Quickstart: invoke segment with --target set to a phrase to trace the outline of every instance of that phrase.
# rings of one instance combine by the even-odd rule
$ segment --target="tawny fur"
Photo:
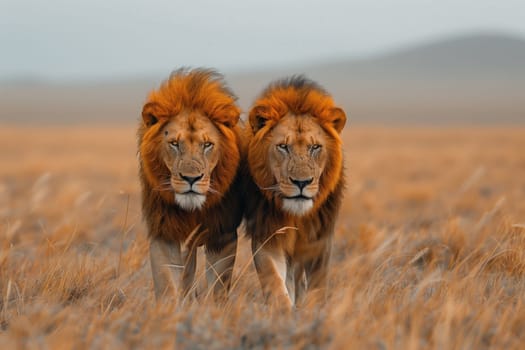
[[[251,238],[255,264],[264,293],[269,300],[289,307],[303,298],[306,289],[320,291],[320,295],[324,295],[326,286],[328,265],[335,222],[341,203],[344,187],[343,153],[340,133],[346,121],[344,110],[335,106],[331,96],[317,84],[300,76],[278,81],[270,85],[255,102],[249,113],[250,126],[244,130],[248,145],[247,171],[250,175],[245,182],[247,199],[246,217],[247,221],[247,233]],[[283,205],[285,190],[294,189],[292,176],[307,177],[311,173],[313,192],[317,191],[312,200],[311,209],[305,213],[293,213]],[[316,150],[317,144],[312,145],[315,136],[322,140],[324,150]],[[286,261],[286,271],[282,271],[282,261]],[[275,163],[280,157],[289,162]],[[291,165],[291,152],[297,161]],[[321,163],[322,169],[315,167]]]

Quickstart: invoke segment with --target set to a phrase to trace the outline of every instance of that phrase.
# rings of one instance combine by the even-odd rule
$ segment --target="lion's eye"
[[[322,147],[320,144],[313,144],[309,145],[309,152],[311,156],[317,156],[319,153]]]
[[[204,149],[210,149],[215,145],[211,142],[205,142],[203,145]]]
[[[289,148],[287,144],[281,143],[282,144],[278,144],[277,147],[280,151],[288,152]]]

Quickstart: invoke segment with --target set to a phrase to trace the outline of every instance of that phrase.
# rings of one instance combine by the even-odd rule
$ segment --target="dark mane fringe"
[[[259,96],[259,99],[268,95],[274,90],[281,89],[285,90],[291,88],[296,90],[305,92],[308,91],[315,90],[325,95],[328,95],[328,92],[318,83],[310,79],[303,74],[294,75],[280,79],[271,83]]]

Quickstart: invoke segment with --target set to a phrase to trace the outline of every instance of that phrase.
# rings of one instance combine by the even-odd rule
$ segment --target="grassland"
[[[349,185],[336,232],[330,275],[330,293],[327,305],[307,305],[286,316],[264,306],[249,254],[249,242],[241,239],[234,275],[236,281],[229,303],[219,306],[203,296],[196,302],[155,304],[148,260],[147,236],[141,220],[134,127],[0,127],[0,134],[0,348],[62,349],[103,348],[163,348],[222,349],[266,348],[401,349],[433,348],[446,349],[523,348],[525,344],[525,128],[452,129],[382,128],[350,127],[344,134]]]

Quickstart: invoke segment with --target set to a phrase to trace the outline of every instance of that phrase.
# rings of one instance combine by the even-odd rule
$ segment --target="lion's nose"
[[[313,177],[308,179],[303,180],[299,180],[291,178],[290,177],[290,181],[294,184],[301,190],[313,182]]]
[[[194,184],[194,183],[198,181],[202,178],[204,174],[202,174],[198,176],[192,176],[194,177],[182,175],[183,174],[179,173],[180,177],[184,180],[190,184],[190,186]]]

